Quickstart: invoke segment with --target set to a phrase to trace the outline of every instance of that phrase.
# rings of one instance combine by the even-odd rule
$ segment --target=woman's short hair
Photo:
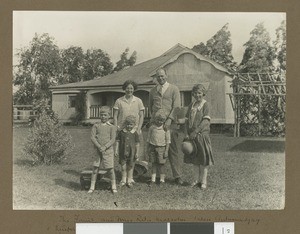
[[[127,80],[123,83],[122,88],[124,91],[127,87],[127,86],[131,84],[133,86],[134,90],[136,90],[138,86],[137,87],[137,83],[131,80]]]
[[[195,92],[199,90],[200,91],[205,95],[206,95],[207,91],[205,87],[201,84],[197,84],[193,86],[192,91],[193,92]]]

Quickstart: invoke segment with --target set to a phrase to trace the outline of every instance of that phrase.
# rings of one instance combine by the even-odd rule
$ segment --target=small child
[[[109,120],[111,113],[111,108],[107,106],[102,106],[100,109],[100,118],[101,122],[95,124],[92,128],[91,135],[91,139],[98,152],[97,157],[93,165],[93,171],[91,181],[91,185],[88,193],[92,193],[94,190],[97,177],[99,170],[100,164],[102,164],[104,169],[106,169],[109,175],[111,182],[112,193],[117,193],[116,182],[114,167],[114,154],[113,145],[115,142],[116,134],[116,130],[115,126],[110,123]]]
[[[116,140],[116,150],[115,155],[119,157],[119,162],[121,166],[122,175],[122,179],[120,185],[123,186],[127,184],[128,187],[131,188],[133,187],[133,175],[134,165],[135,161],[139,159],[138,154],[139,156],[139,145],[140,143],[139,136],[135,129],[137,119],[134,115],[130,115],[125,118],[124,124],[124,128],[118,133]]]
[[[165,183],[165,164],[168,156],[169,146],[170,142],[171,144],[170,132],[169,130],[165,131],[163,125],[166,120],[166,115],[162,109],[156,112],[154,118],[154,122],[149,129],[147,140],[147,152],[149,156],[149,160],[152,164],[152,172],[150,185],[155,183],[156,177],[156,173],[160,173],[160,184]]]
[[[194,187],[199,185],[201,189],[206,189],[207,185],[207,180],[208,166],[214,164],[210,136],[209,138],[210,128],[210,124],[209,107],[207,103],[203,98],[206,94],[206,90],[204,86],[200,84],[196,84],[192,89],[192,96],[194,97],[195,101],[190,104],[188,108],[187,114],[186,129],[187,134],[186,138],[194,141],[196,148],[195,152],[191,155],[185,155],[184,160],[185,163],[190,163],[194,165],[194,180],[190,186]]]

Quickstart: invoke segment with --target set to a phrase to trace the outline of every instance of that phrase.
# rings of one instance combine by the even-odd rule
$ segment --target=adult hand
[[[118,157],[119,155],[119,153],[117,152],[115,152],[115,156]]]
[[[163,157],[164,159],[168,158],[168,153],[169,152],[165,151]]]
[[[164,129],[165,131],[170,130],[170,128],[172,121],[169,117],[165,122],[164,125]]]
[[[105,146],[101,146],[99,150],[100,150],[101,153],[104,153],[106,151],[106,147]]]
[[[134,157],[136,161],[139,161],[139,156],[136,154]]]
[[[183,140],[189,140],[190,139],[189,135],[186,135]]]
[[[97,146],[98,149],[101,153],[102,151],[102,146]]]
[[[197,134],[195,131],[191,133],[189,137],[192,141],[193,140],[196,138]]]

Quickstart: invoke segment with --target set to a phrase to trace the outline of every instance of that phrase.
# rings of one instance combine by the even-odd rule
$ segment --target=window
[[[183,91],[182,94],[182,101],[181,99],[182,103],[182,106],[187,106],[191,103],[192,99],[191,91]]]
[[[68,107],[71,108],[75,108],[76,104],[76,96],[69,96],[69,100]]]

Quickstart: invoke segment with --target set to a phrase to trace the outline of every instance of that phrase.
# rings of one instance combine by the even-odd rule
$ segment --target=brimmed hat
[[[197,150],[195,142],[192,140],[184,140],[181,145],[182,152],[187,155],[191,155],[197,152],[195,151]]]

